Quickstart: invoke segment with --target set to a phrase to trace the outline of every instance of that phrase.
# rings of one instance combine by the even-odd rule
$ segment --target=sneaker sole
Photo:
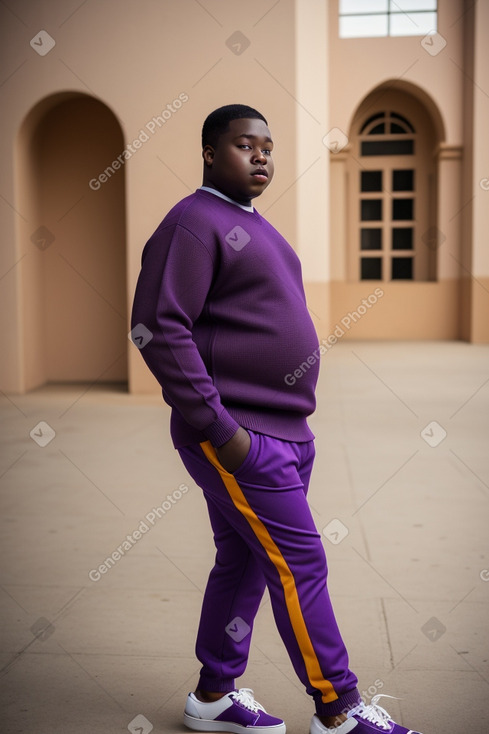
[[[259,726],[247,727],[235,723],[211,720],[207,720],[194,717],[184,712],[183,724],[194,731],[209,732],[230,732],[233,734],[253,734],[254,731],[260,734],[286,734],[286,728],[285,723],[273,726]]]

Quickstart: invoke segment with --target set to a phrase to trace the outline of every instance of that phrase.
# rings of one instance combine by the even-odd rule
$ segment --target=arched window
[[[358,216],[359,280],[413,280],[415,276],[415,260],[417,255],[415,245],[415,234],[419,224],[419,198],[416,150],[416,131],[412,123],[404,116],[392,110],[371,114],[362,124],[358,137],[361,168],[357,176],[358,198]],[[418,267],[417,279],[423,279],[424,274]]]
[[[345,155],[347,190],[347,277],[348,281],[433,281],[437,278],[436,207],[436,136],[432,122],[424,105],[413,96],[391,86],[376,90],[362,101],[352,121],[348,151]]]

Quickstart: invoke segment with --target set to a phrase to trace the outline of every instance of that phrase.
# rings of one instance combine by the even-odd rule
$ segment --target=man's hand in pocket
[[[215,449],[217,457],[223,468],[231,474],[239,468],[246,458],[250,449],[251,441],[249,434],[243,427],[239,427],[237,431],[230,440],[218,448]]]

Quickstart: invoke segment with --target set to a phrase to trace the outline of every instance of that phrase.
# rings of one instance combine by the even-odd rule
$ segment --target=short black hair
[[[239,104],[230,104],[219,108],[210,113],[205,120],[202,129],[202,149],[208,144],[215,148],[221,135],[229,129],[229,124],[232,120],[245,118],[258,119],[262,120],[268,125],[266,118],[258,111],[250,106]]]

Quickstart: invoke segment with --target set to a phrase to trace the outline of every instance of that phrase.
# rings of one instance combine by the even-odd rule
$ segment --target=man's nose
[[[262,150],[257,150],[253,152],[252,161],[255,162],[266,163],[267,158],[266,157]]]

